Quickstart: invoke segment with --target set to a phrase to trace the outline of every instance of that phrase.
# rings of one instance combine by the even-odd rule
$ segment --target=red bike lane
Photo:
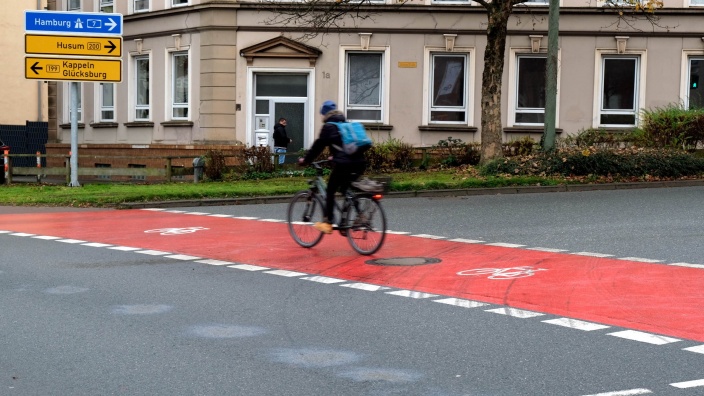
[[[4,215],[0,220],[0,230],[66,238],[153,250],[293,271],[490,303],[704,342],[704,270],[700,269],[604,258],[466,243],[389,234],[383,248],[374,256],[360,256],[352,250],[345,239],[337,234],[326,236],[320,244],[310,249],[301,248],[290,238],[285,223],[144,210],[121,211],[21,214]],[[414,266],[389,266],[369,264],[368,260],[385,258],[438,258],[440,263]],[[504,270],[517,267],[532,270],[534,275],[520,278],[499,278],[471,271],[489,268]],[[198,227],[193,233],[163,235],[153,230]]]

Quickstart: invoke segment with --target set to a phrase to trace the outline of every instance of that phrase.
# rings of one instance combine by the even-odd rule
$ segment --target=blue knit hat
[[[337,109],[335,102],[328,100],[323,103],[323,104],[320,110],[321,115],[325,115],[329,112]]]

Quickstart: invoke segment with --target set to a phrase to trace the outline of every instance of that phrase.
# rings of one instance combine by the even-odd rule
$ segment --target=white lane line
[[[149,255],[160,256],[165,255],[169,255],[173,253],[168,252],[153,250],[140,250],[135,252],[137,253]]]
[[[572,253],[569,253],[575,255],[588,256],[601,258],[612,257],[615,255],[598,253],[590,252],[576,252]]]
[[[499,242],[495,242],[497,243],[488,243],[485,245],[492,246],[500,247],[513,248],[518,248],[526,246],[526,245],[519,244],[505,243]]]
[[[610,328],[610,326],[603,325],[574,319],[568,318],[560,318],[556,319],[545,320],[541,322],[571,328],[584,331],[590,331],[599,330],[607,328]]]
[[[98,243],[94,242],[95,243],[86,243],[82,244],[82,246],[97,247],[107,247],[112,246],[114,245],[102,243]]]
[[[269,271],[265,271],[264,273],[287,277],[298,277],[308,275],[307,273],[303,273],[299,272],[284,270],[273,270]]]
[[[144,208],[140,210],[149,211],[166,211],[166,209],[160,208]]]
[[[272,219],[266,218],[268,219],[260,219],[259,221],[265,222],[282,223],[286,222],[285,220],[277,219]]]
[[[332,284],[346,282],[346,280],[340,279],[321,276],[312,276],[310,277],[304,277],[300,279],[321,283],[326,284]]]
[[[338,286],[350,288],[367,291],[376,291],[389,289],[391,288],[387,287],[376,285],[364,283],[353,283],[349,284],[343,284]]]
[[[49,236],[35,236],[31,238],[45,240],[51,240],[62,239],[61,237]]]
[[[641,342],[647,343],[655,345],[663,345],[675,342],[682,341],[678,339],[649,333],[632,330],[626,330],[613,333],[608,333],[608,335]]]
[[[466,308],[474,308],[476,307],[487,306],[488,304],[480,302],[469,300],[454,298],[444,298],[446,299],[432,300],[435,302],[455,306]]]
[[[695,380],[676,383],[671,383],[670,385],[677,388],[683,389],[697,387],[704,387],[704,379],[698,379],[700,380]]]
[[[27,237],[31,236],[35,236],[37,234],[23,233],[11,233],[10,235],[14,236]]]
[[[410,236],[416,237],[430,239],[434,239],[438,240],[440,239],[444,239],[447,237],[433,235],[427,234],[414,234]]]
[[[475,244],[481,244],[486,242],[482,240],[466,239],[460,238],[456,238],[454,239],[450,239],[449,241],[462,243]]]
[[[209,215],[211,213],[203,212],[185,212],[184,214],[192,215],[203,216]]]
[[[528,318],[542,316],[545,314],[536,312],[518,309],[507,307],[504,308],[501,308],[485,310],[486,312],[490,312],[519,318]]]
[[[586,396],[627,396],[647,394],[653,393],[649,389],[639,388],[637,389],[625,390],[619,391],[600,393],[599,394],[585,395]]]
[[[683,350],[692,352],[704,354],[704,345],[701,345],[692,347],[684,348],[683,349]]]
[[[12,233],[12,231],[2,230],[0,230],[0,234],[7,234]]]
[[[669,265],[676,266],[678,266],[696,268],[700,268],[704,269],[704,265],[703,264],[699,264],[681,263],[673,263]]]
[[[559,253],[562,252],[566,252],[569,250],[561,249],[550,248],[538,247],[534,247],[530,248],[525,248],[528,250],[540,251],[547,252]]]
[[[196,260],[196,262],[206,264],[219,266],[222,265],[231,265],[236,263],[231,262],[218,260],[210,259],[204,259],[202,260]]]
[[[184,261],[201,259],[201,257],[189,256],[190,255],[174,254],[176,255],[171,255],[165,256],[165,257]]]
[[[406,235],[410,234],[410,232],[400,231],[395,231],[387,230],[386,233],[389,234],[402,235]]]
[[[409,290],[397,290],[399,291],[384,292],[387,294],[396,295],[398,296],[411,298],[418,299],[437,297],[437,295]]]
[[[255,220],[259,218],[257,217],[239,216],[234,216],[233,218],[237,219],[248,220]]]
[[[132,247],[122,246],[117,246],[113,247],[109,247],[108,249],[116,250],[121,251],[135,251],[143,249],[141,248]]]
[[[182,213],[186,213],[188,211],[180,210],[167,210],[164,212],[169,213],[174,213],[178,214]]]
[[[635,261],[639,262],[650,263],[659,263],[664,261],[662,260],[657,260],[644,258],[636,257],[625,257],[616,259],[620,260]]]
[[[224,218],[234,217],[232,216],[234,215],[220,214],[211,214],[207,216],[213,217]]]
[[[267,270],[271,268],[265,267],[246,264],[235,264],[237,265],[232,265],[227,267],[230,268],[239,269],[249,271],[258,271]]]
[[[73,244],[79,244],[86,243],[88,242],[83,240],[69,239],[60,239],[55,241],[59,242]]]

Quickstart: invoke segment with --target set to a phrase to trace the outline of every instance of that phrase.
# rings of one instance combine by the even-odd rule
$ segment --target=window
[[[704,6],[704,0],[690,0],[689,3],[690,6]]]
[[[544,123],[545,103],[545,91],[546,81],[545,77],[546,69],[546,57],[539,55],[518,55],[516,69],[516,91],[514,114],[516,115],[514,120],[516,124],[538,124],[542,125]]]
[[[467,123],[467,55],[431,54],[431,70],[430,109],[430,123]]]
[[[435,4],[470,4],[471,2],[471,0],[432,0],[432,3]]]
[[[704,91],[700,85],[704,82],[704,78],[702,78],[702,73],[704,70],[704,57],[690,57],[688,67],[688,84],[687,107],[689,109],[704,109]]]
[[[133,0],[133,12],[137,13],[138,12],[142,12],[149,11],[150,5],[150,1],[148,0]]]
[[[109,13],[113,13],[114,11],[114,0],[99,0],[99,10],[100,12]]]
[[[137,121],[146,121],[150,119],[150,61],[148,56],[135,57],[135,108],[134,119]]]
[[[189,4],[189,0],[172,0],[172,5],[173,7],[187,5]]]
[[[99,117],[100,122],[115,122],[115,84],[111,83],[100,83],[98,87],[98,91],[99,109],[100,112]]]
[[[171,87],[172,119],[187,119],[189,116],[189,58],[187,52],[177,52],[172,54],[172,85]]]
[[[639,57],[627,57],[605,56],[602,61],[601,95],[599,125],[628,126],[635,126],[637,120],[639,80]]]
[[[346,66],[347,66],[346,81],[346,103],[347,117],[351,120],[377,122],[382,122],[383,68],[383,53],[366,52],[362,53],[358,52],[348,52]]]
[[[81,0],[68,0],[67,10],[70,11],[80,11],[81,9]]]
[[[549,1],[547,0],[527,0],[522,4],[529,5],[549,5]]]

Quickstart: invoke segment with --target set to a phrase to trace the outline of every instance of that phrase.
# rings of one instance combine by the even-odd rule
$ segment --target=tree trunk
[[[501,93],[504,64],[507,28],[509,18],[511,14],[511,1],[507,0],[501,1],[496,0],[489,4],[487,8],[488,21],[487,34],[487,41],[484,58],[484,67],[482,81],[481,108],[481,163],[483,164],[494,159],[503,157],[502,144]]]

